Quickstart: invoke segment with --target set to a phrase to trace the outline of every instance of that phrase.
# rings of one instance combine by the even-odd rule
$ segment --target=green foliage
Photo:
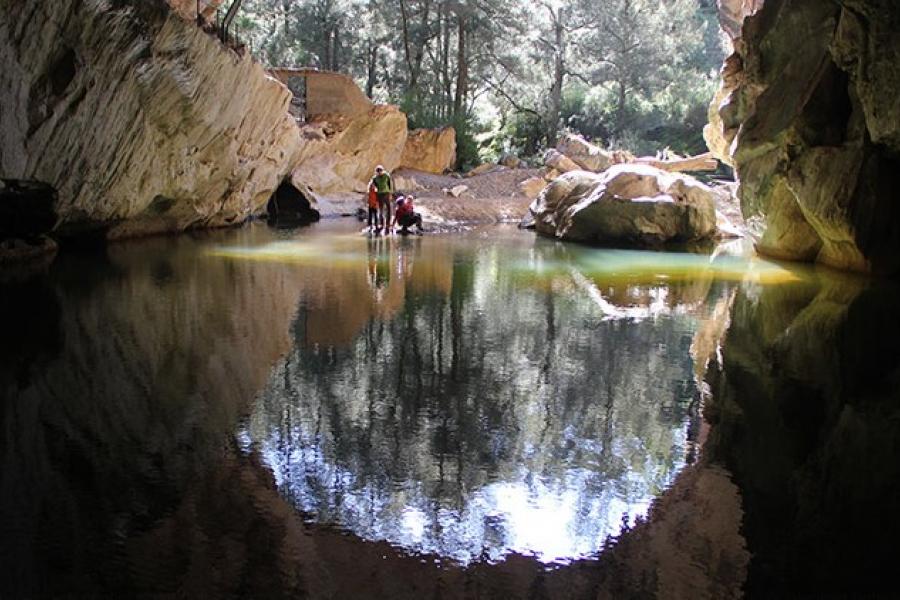
[[[240,29],[251,38],[256,55],[269,65],[312,66],[350,73],[373,99],[397,103],[408,116],[411,127],[455,126],[458,136],[460,166],[468,166],[510,151],[529,158],[554,145],[560,130],[573,130],[607,146],[624,148],[639,154],[652,154],[666,147],[683,154],[703,152],[702,130],[723,56],[714,4],[708,0],[572,0],[464,0],[246,0]]]

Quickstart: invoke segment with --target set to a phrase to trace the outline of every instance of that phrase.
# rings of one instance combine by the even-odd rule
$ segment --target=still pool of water
[[[833,313],[837,297],[803,271],[760,260],[735,247],[711,255],[608,250],[561,244],[504,226],[423,238],[366,238],[348,223],[326,223],[307,229],[277,233],[262,227],[114,245],[101,254],[64,254],[46,273],[3,279],[0,444],[2,455],[0,521],[3,597],[106,593],[239,596],[396,597],[437,582],[469,592],[488,580],[501,597],[532,595],[516,588],[551,566],[566,578],[559,590],[596,589],[600,575],[585,577],[564,567],[588,564],[646,515],[649,507],[697,460],[710,428],[702,421],[708,363],[722,367],[721,342],[733,314],[749,327],[779,322],[755,317],[747,307],[779,306],[776,315],[795,314],[813,298],[826,297]],[[741,476],[744,454],[714,451]],[[714,448],[741,448],[717,439]],[[751,511],[757,496],[745,494]]]
[[[296,508],[317,522],[334,524],[366,539],[387,541],[411,551],[432,554],[466,564],[478,559],[497,560],[511,553],[533,555],[545,563],[593,556],[624,523],[645,515],[651,500],[667,487],[689,458],[699,416],[699,395],[690,350],[696,330],[730,294],[730,281],[755,269],[763,278],[791,278],[782,268],[732,257],[618,251],[559,246],[510,229],[489,229],[461,236],[402,239],[315,236],[254,246],[220,246],[212,255],[233,260],[286,262],[308,269],[309,288],[301,291],[289,354],[279,361],[239,435],[242,449],[260,454],[282,493]]]

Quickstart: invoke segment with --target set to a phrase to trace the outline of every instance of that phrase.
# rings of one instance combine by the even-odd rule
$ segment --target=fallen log
[[[718,167],[718,161],[713,157],[712,153],[707,153],[681,159],[665,160],[659,160],[653,157],[638,157],[629,162],[636,164],[643,164],[671,172],[700,171],[715,171]]]

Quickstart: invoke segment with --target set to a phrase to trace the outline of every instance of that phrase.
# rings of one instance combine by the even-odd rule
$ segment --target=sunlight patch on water
[[[574,251],[555,256],[537,253],[521,258],[508,267],[522,275],[550,276],[570,272],[574,266],[583,276],[599,279],[611,283],[625,282],[632,284],[660,282],[664,283],[693,281],[699,278],[708,277],[723,281],[752,282],[769,285],[799,282],[802,278],[799,270],[786,268],[776,263],[753,256],[721,256],[686,253],[626,250],[602,250],[578,248]]]

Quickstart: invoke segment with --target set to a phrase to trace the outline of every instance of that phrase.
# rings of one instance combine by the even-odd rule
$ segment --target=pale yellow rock
[[[296,106],[292,108],[296,115],[312,121],[330,121],[342,118],[351,118],[368,113],[374,106],[351,77],[345,74],[318,70],[314,68],[273,68],[268,71],[270,75],[292,89],[305,88],[305,94],[302,100],[303,111]]]
[[[409,132],[400,163],[401,167],[427,172],[440,174],[453,168],[456,162],[456,133],[454,127],[444,127],[437,129],[416,129]]]
[[[316,122],[305,125],[300,131],[304,142],[299,149],[291,176],[293,180],[305,183],[320,195],[354,191],[365,191],[377,165],[383,165],[389,172],[398,166],[406,142],[407,128],[406,116],[394,105],[372,107],[368,112],[349,119],[337,117],[332,122]]]
[[[544,178],[535,176],[537,177],[532,177],[520,183],[519,188],[522,193],[529,198],[534,199],[545,189],[548,183]]]
[[[582,167],[555,149],[551,149],[546,152],[544,156],[544,164],[554,170],[564,173],[575,171],[582,170]]]
[[[448,189],[447,193],[455,198],[459,198],[461,196],[465,193],[469,191],[469,187],[466,185],[459,185]]]
[[[395,189],[399,191],[408,192],[420,191],[427,188],[418,182],[414,177],[398,176],[393,177]]]
[[[484,163],[472,169],[464,175],[467,177],[471,177],[480,175],[500,170],[504,168],[494,163]]]
[[[612,154],[595,145],[588,142],[581,136],[569,133],[564,135],[557,144],[556,150],[573,161],[580,168],[595,172],[600,172],[606,169],[614,163]]]
[[[199,8],[199,15],[207,21],[213,20],[217,9],[223,4],[223,0],[167,0],[178,15],[187,20],[193,21],[197,19]]]
[[[549,185],[532,204],[530,209],[538,233],[568,240],[609,244],[652,246],[670,242],[684,242],[711,238],[716,233],[716,216],[714,194],[709,187],[686,175],[671,173],[645,165],[624,164],[612,166],[601,174],[579,171],[568,172]]]

